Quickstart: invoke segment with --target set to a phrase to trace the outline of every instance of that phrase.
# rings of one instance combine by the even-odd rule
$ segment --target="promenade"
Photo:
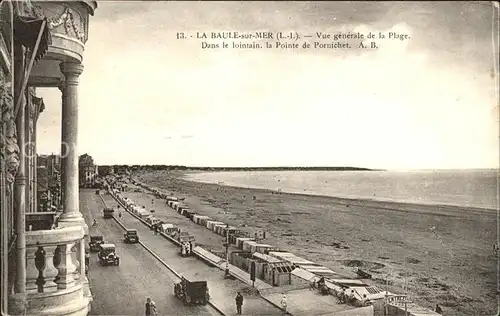
[[[143,315],[145,310],[144,305],[147,297],[151,297],[157,304],[159,315],[221,315],[208,305],[186,306],[172,294],[174,282],[178,282],[178,278],[142,247],[138,244],[123,244],[123,229],[112,219],[104,219],[102,211],[103,205],[99,196],[95,194],[95,190],[83,189],[80,192],[80,209],[89,227],[89,235],[103,235],[106,242],[115,244],[117,253],[120,257],[120,266],[101,266],[98,261],[96,253],[91,254],[91,259],[89,273],[89,280],[93,297],[92,307],[90,315]],[[92,227],[93,219],[97,219],[98,227]]]
[[[211,302],[226,315],[232,315],[236,313],[236,309],[234,299],[238,291],[241,292],[244,297],[243,315],[281,315],[282,311],[261,297],[255,289],[237,279],[224,279],[224,273],[221,269],[208,264],[195,257],[181,257],[179,247],[173,243],[167,240],[162,235],[155,235],[148,227],[126,211],[120,206],[122,217],[115,217],[124,227],[129,228],[137,229],[142,243],[179,274],[191,280],[201,280],[207,281],[211,297]],[[120,204],[110,195],[104,195],[103,198],[106,204],[116,210]],[[173,286],[164,290],[173,296]],[[159,206],[157,212],[160,213]]]

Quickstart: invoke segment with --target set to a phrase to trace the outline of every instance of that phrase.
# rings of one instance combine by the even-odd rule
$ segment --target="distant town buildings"
[[[95,186],[96,179],[98,172],[98,167],[94,163],[93,159],[89,154],[84,154],[79,157],[79,183],[80,187],[85,188],[91,188]]]
[[[61,168],[61,160],[59,155],[50,154],[52,155],[37,155],[37,200],[38,212],[42,212],[55,211],[61,209],[61,176],[60,172]]]

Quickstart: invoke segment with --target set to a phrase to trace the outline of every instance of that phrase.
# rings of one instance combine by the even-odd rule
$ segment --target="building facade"
[[[89,20],[97,6],[96,1],[47,1],[39,2],[2,0],[0,4],[0,169],[1,251],[1,311],[3,315],[88,315],[92,298],[85,268],[85,237],[88,233],[88,228],[79,210],[77,137],[78,103],[78,79],[83,70],[83,53],[88,37]],[[37,222],[40,200],[38,196],[38,157],[36,153],[36,134],[37,119],[45,107],[43,100],[35,95],[37,87],[60,89],[62,95],[61,148],[61,208],[50,224],[40,220],[40,225],[31,225],[27,230],[26,217],[30,217],[30,223]],[[47,167],[41,174],[49,176],[52,169]],[[50,181],[43,181],[50,188]]]
[[[79,172],[80,182],[79,180],[80,187],[87,188],[94,188],[97,175],[97,167],[94,163],[93,159],[89,154],[84,154],[79,157]]]

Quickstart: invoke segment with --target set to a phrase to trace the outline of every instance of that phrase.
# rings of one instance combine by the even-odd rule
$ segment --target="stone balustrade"
[[[85,248],[84,229],[79,226],[74,226],[50,230],[26,231],[26,288],[28,295],[29,309],[27,314],[46,315],[59,315],[71,313],[73,315],[87,315],[90,301],[87,293],[88,283],[85,273]]]

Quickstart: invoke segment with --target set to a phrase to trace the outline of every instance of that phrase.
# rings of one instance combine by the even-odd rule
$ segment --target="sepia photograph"
[[[410,316],[495,316],[500,312],[500,246],[499,1],[156,1],[0,0],[0,152],[1,314],[8,316],[167,315]]]

